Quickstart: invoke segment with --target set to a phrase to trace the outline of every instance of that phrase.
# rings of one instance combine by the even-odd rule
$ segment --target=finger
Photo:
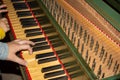
[[[3,18],[0,20],[4,21],[7,25],[8,23],[8,22],[7,18]]]
[[[6,10],[2,9],[4,10],[0,10],[0,13],[8,12],[8,10],[4,9]]]
[[[13,41],[18,42],[22,40],[20,39],[17,39]]]
[[[31,49],[30,45],[26,44],[18,46],[20,47],[19,50],[19,51],[24,50],[28,50],[31,55],[32,53],[32,47]]]
[[[16,56],[15,57],[14,63],[15,62],[22,65],[26,66],[27,64],[27,62],[21,58],[20,58]]]
[[[5,4],[1,5],[0,4],[0,9],[3,8],[7,7],[6,6]]]
[[[17,43],[22,44],[26,44],[31,45],[35,45],[35,43],[31,41],[26,40],[22,40]]]
[[[7,18],[3,18],[0,20],[7,21]]]

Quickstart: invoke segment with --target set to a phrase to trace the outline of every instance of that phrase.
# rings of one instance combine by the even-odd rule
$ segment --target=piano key
[[[45,25],[50,23],[49,20],[41,20],[43,21],[37,21],[41,24],[39,25]]]
[[[27,26],[27,25],[30,26],[32,26],[30,25],[34,26],[38,25],[34,19],[32,18],[23,18],[25,19],[20,19],[22,25]],[[43,18],[40,22],[39,20],[40,25],[43,25],[49,23],[48,20],[44,19]]]
[[[46,20],[46,21],[50,20],[46,17],[48,16],[43,16],[39,17],[36,17],[38,21]]]
[[[76,60],[74,60],[69,62],[68,62],[64,64],[64,67],[68,67],[72,65],[76,65],[77,64]]]
[[[43,30],[55,29],[52,27],[54,26],[48,26],[46,27],[42,27]]]
[[[25,23],[27,24],[22,24],[22,27],[25,28],[36,26],[39,24],[35,23]]]
[[[47,34],[56,32],[55,31],[55,29],[49,29],[51,30],[47,30],[43,31]]]
[[[51,45],[54,47],[58,47],[63,45],[65,44],[61,41],[58,42]]]
[[[60,55],[59,58],[62,59],[66,58],[71,57],[70,53],[65,53],[67,54]]]
[[[43,72],[46,72],[54,70],[59,69],[61,68],[61,64],[59,64],[57,65],[48,66],[43,68],[42,69],[41,71]],[[63,65],[66,67],[68,67],[72,65],[76,65],[76,62],[75,61],[71,61],[71,62],[64,63]],[[73,67],[73,68],[77,68],[78,70],[78,65],[77,67]],[[79,68],[80,70],[80,67]],[[68,70],[69,72],[69,69]]]
[[[49,20],[46,16],[40,16],[42,17],[36,17],[38,21],[41,25],[44,25],[51,22]]]
[[[82,71],[77,72],[72,74],[70,74],[71,79],[72,78],[78,77],[84,75],[84,72]]]
[[[52,36],[48,36],[49,41],[50,40],[56,38],[58,38],[58,35],[54,35]]]
[[[47,78],[56,76],[64,74],[64,70],[60,70],[60,71],[51,72],[49,73],[45,73],[44,78]]]
[[[56,61],[58,59],[55,57],[49,57],[51,58],[47,58],[38,60],[38,64],[48,63],[49,62]]]
[[[68,49],[64,49],[56,51],[57,54],[61,54],[65,52],[68,52]]]
[[[46,72],[58,69],[62,68],[61,67],[61,65],[59,64],[57,65],[55,65],[42,68],[41,72],[43,73]]]
[[[35,36],[40,35],[42,35],[42,32],[35,32],[31,33],[27,33],[26,36],[27,37]]]
[[[24,18],[20,19],[21,24],[22,23],[27,22],[35,22],[35,19],[33,18]]]
[[[28,9],[28,8],[24,2],[20,3],[13,3],[13,5],[15,9],[15,10],[19,10]]]
[[[44,37],[40,38],[29,39],[31,40],[29,41],[37,42],[46,41],[46,38]]]
[[[42,50],[49,49],[50,49],[50,46],[48,45],[44,45],[46,46],[34,47],[33,48],[33,52]]]
[[[35,43],[35,45],[33,47],[41,46],[48,45],[48,42],[44,41],[46,42]]]
[[[68,80],[68,77],[66,76],[62,76],[60,77],[49,79],[47,80]]]
[[[25,0],[12,0],[10,1],[15,2],[23,1]]]
[[[35,8],[39,7],[38,3],[35,1],[30,1],[32,2],[28,2],[29,7],[31,8]]]
[[[54,37],[56,38],[51,39],[53,38],[49,39],[52,44],[57,42],[61,41],[59,37]]]
[[[36,54],[35,58],[38,59],[44,58],[47,57],[54,56],[54,52],[47,52],[49,53],[40,54]]]
[[[25,29],[25,31],[23,32],[28,33],[36,32],[40,31],[40,28],[35,28],[31,29]]]
[[[33,10],[34,15],[37,15],[44,14],[43,10],[41,9],[36,9],[38,10]]]
[[[68,73],[73,72],[81,69],[80,68],[79,66],[76,66],[68,69],[67,68]]]
[[[34,19],[32,18],[23,18],[25,19],[20,19],[21,25],[22,23],[23,28],[28,27],[37,26],[38,25]]]
[[[31,16],[32,15],[30,11],[21,11],[17,12],[18,17]]]

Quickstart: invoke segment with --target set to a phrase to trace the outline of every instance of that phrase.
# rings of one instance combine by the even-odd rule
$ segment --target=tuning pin
[[[101,65],[100,64],[97,75],[98,77],[99,78],[100,78],[102,71],[101,67],[103,66]]]
[[[88,45],[90,37],[89,33],[87,36],[86,43],[86,47]]]
[[[82,55],[84,51],[84,43],[82,43],[81,52]]]
[[[87,50],[85,58],[85,59],[87,63],[88,57],[88,50]]]
[[[96,64],[95,60],[94,58],[92,65],[92,70],[94,71]]]
[[[90,41],[90,47],[89,45],[90,49],[91,50],[92,50],[94,45],[94,39],[92,35]]]
[[[113,58],[112,58],[108,65],[108,69],[110,69],[111,66],[113,61]]]
[[[102,78],[104,78],[105,74],[104,72],[102,75]]]
[[[103,46],[102,45],[101,51],[99,56],[100,58],[101,61],[105,52],[105,50]]]
[[[107,66],[110,62],[112,57],[111,53],[110,55],[107,63]]]
[[[118,64],[115,70],[115,74],[116,74],[119,68],[119,64]]]
[[[103,63],[106,61],[107,57],[107,51],[103,59]]]
[[[88,65],[89,65],[91,60],[91,56],[90,56],[88,61]]]
[[[117,61],[116,61],[114,66],[113,71],[114,72],[117,66]]]
[[[97,40],[96,42],[94,50],[96,56],[97,55],[99,48],[99,44]]]

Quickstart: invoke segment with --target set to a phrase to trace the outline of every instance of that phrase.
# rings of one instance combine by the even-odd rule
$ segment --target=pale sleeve
[[[7,58],[8,54],[8,47],[7,43],[4,43],[0,42],[0,60],[5,60]]]

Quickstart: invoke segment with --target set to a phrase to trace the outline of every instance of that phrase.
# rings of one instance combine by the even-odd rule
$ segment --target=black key
[[[47,58],[38,60],[38,64],[40,64],[49,62],[56,61],[58,59],[55,57],[49,57],[51,58]]]
[[[44,30],[54,29],[53,26],[50,26],[46,27],[41,28]]]
[[[42,32],[36,32],[32,33],[28,33],[27,32],[26,37],[30,37],[40,35],[42,35]]]
[[[61,41],[60,38],[55,38],[49,41],[52,43],[52,44],[57,42]]]
[[[63,49],[55,52],[58,54],[61,54],[67,52],[69,52],[68,49]]]
[[[44,78],[47,78],[56,76],[64,74],[64,70],[60,70],[60,71],[51,72],[49,73],[45,73]]]
[[[51,45],[54,47],[64,46],[63,45],[65,44],[61,41],[57,42]]]
[[[40,28],[35,28],[33,29],[27,29],[23,32],[27,33],[31,33],[40,31]]]
[[[69,53],[61,55],[60,54],[59,58],[62,59],[66,58],[71,57],[71,54]]]
[[[77,66],[67,69],[67,71],[68,73],[73,72],[81,69],[80,68],[79,66]]]
[[[47,20],[49,19],[45,16],[39,16],[41,17],[36,17],[38,21]]]
[[[45,30],[45,32],[46,34],[55,32],[57,30],[53,29],[49,29],[51,30]]]
[[[34,57],[37,59],[48,57],[53,56],[54,56],[54,53],[52,52],[48,52],[50,53],[38,54]]]
[[[59,65],[56,65],[43,68],[42,69],[41,71],[42,73],[54,70],[62,68],[61,67],[60,63]]]
[[[28,23],[24,22],[26,23],[22,23],[22,27],[24,28],[27,27],[31,27],[39,25],[38,24],[34,22],[26,22]]]
[[[48,39],[51,40],[51,39],[58,38],[58,35],[51,35],[53,36],[48,36]]]
[[[40,16],[42,17],[37,17],[38,22],[42,25],[50,23],[50,22],[46,16]]]
[[[36,26],[38,25],[34,19],[35,18],[23,18],[25,19],[20,19],[20,21],[23,26],[23,27],[27,27]]]
[[[74,73],[69,76],[72,78],[73,78],[84,75],[84,72],[83,71],[79,71],[79,72]]]
[[[23,3],[13,3],[13,5],[16,11],[17,10],[28,9],[28,8],[25,3],[26,2],[21,2]]]
[[[44,41],[46,42],[34,43],[36,44],[32,47],[44,46],[44,45],[48,45],[48,42]]]
[[[65,68],[66,67],[73,65],[76,65],[77,63],[75,60],[73,61],[71,61],[63,64]]]
[[[49,21],[42,19],[44,20],[39,21],[38,19],[39,24],[42,25],[49,24],[51,22],[47,22]]]
[[[60,77],[49,79],[47,80],[68,80],[68,77],[67,76],[63,76],[61,77]]]
[[[34,18],[24,18],[19,20],[21,21],[19,22],[24,22],[22,23],[27,22],[35,22]]]
[[[50,49],[50,46],[48,45],[44,45],[46,46],[34,47],[33,48],[33,53],[35,51],[39,51],[47,49]]]
[[[30,1],[32,2],[28,2],[29,7],[31,8],[35,8],[39,7],[38,3],[35,1]]]
[[[31,11],[35,14],[33,15],[39,15],[44,13],[42,9],[36,9],[38,10],[33,10]]]
[[[29,12],[31,11],[19,11],[21,12],[17,12],[18,17],[30,16],[33,15]]]
[[[23,1],[25,0],[11,0],[11,2],[16,2]]]
[[[46,38],[42,37],[44,38],[40,38],[30,39],[30,41],[37,42],[46,41]]]

